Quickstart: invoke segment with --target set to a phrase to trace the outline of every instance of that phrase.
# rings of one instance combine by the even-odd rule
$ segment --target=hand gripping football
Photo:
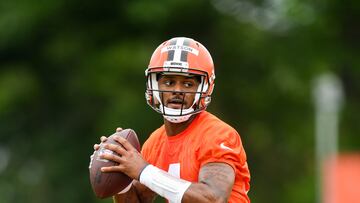
[[[113,173],[105,173],[101,172],[101,168],[105,167],[118,165],[118,163],[104,159],[100,159],[100,155],[104,153],[114,153],[113,151],[105,149],[100,145],[100,147],[94,154],[91,160],[89,167],[91,185],[93,190],[97,197],[103,199],[114,195],[121,191],[125,188],[131,183],[132,179],[123,173],[119,172]],[[105,143],[121,145],[112,138],[115,134],[124,138],[129,142],[140,152],[140,144],[136,134],[132,129],[126,129],[115,133],[109,137]]]

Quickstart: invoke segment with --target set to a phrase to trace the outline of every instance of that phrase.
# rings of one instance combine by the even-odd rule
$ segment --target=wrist
[[[140,177],[143,172],[145,169],[147,167],[151,164],[147,163],[146,164],[142,169],[141,169],[137,178],[138,181],[140,181]]]
[[[191,184],[191,182],[175,177],[164,171],[150,164],[145,167],[141,173],[139,178],[139,182],[147,187],[159,195],[165,198],[171,202],[177,203],[181,203],[184,194]]]

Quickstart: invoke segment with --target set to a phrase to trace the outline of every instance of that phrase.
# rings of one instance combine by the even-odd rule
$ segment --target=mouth
[[[167,103],[167,107],[175,109],[180,109],[185,107],[186,105],[186,103],[182,100],[184,99],[178,98],[172,98],[174,99],[170,99]]]

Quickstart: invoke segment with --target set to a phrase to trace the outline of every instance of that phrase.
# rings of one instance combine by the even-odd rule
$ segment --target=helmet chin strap
[[[191,118],[191,114],[183,116],[169,116],[163,115],[164,118],[168,121],[172,123],[181,123],[186,121],[189,120],[190,116]]]
[[[192,108],[180,110],[181,109],[174,109],[166,107],[161,104],[160,107],[161,111],[165,111],[163,113],[163,117],[167,120],[172,123],[181,123],[186,121],[190,118],[192,114],[189,114],[194,111],[194,109]],[[187,114],[189,115],[181,115],[183,114]]]

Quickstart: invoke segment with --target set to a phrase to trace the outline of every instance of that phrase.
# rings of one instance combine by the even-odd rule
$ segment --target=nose
[[[182,88],[180,83],[179,82],[175,84],[174,87],[173,94],[178,94],[182,95],[183,93],[182,92]]]

